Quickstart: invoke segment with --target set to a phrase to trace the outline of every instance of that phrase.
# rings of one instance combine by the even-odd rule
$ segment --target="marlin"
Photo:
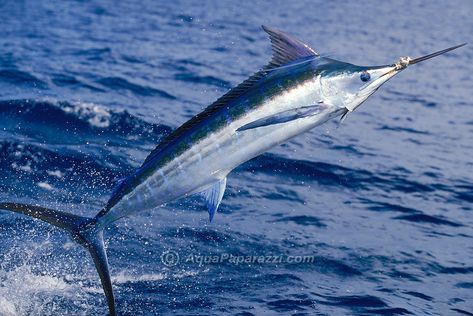
[[[107,301],[110,315],[117,314],[103,235],[104,228],[123,217],[145,210],[154,209],[169,202],[198,193],[203,194],[211,222],[224,194],[228,174],[239,165],[298,135],[337,117],[343,119],[357,108],[382,85],[391,78],[408,67],[465,45],[461,44],[418,58],[403,57],[393,64],[378,66],[359,66],[322,56],[306,44],[280,31],[263,26],[263,30],[268,33],[272,44],[273,57],[267,65],[221,97],[203,111],[192,118],[162,140],[149,155],[141,166],[125,179],[119,182],[107,204],[93,217],[85,217],[36,205],[16,203],[0,203],[0,208],[39,219],[64,230],[90,253],[100,278]]]

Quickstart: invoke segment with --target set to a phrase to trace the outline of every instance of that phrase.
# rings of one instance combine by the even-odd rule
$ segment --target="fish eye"
[[[363,71],[360,76],[361,81],[366,82],[370,80],[370,75],[367,71]]]

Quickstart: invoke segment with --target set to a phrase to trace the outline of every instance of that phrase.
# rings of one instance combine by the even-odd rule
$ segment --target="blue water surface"
[[[360,314],[473,315],[473,52],[471,45],[404,71],[385,85],[342,124],[333,120],[239,167],[229,175],[227,192],[213,222],[209,224],[203,201],[196,196],[121,220],[105,232],[118,309],[122,315],[341,315]],[[34,203],[92,217],[106,202],[116,182],[142,163],[147,154],[167,134],[268,62],[272,51],[261,24],[279,28],[306,41],[322,54],[361,65],[389,64],[406,55],[415,57],[464,42],[473,42],[472,1],[234,1],[103,1],[1,1],[0,9],[0,201]],[[0,315],[103,315],[108,313],[101,286],[89,255],[63,232],[27,217],[0,211]]]

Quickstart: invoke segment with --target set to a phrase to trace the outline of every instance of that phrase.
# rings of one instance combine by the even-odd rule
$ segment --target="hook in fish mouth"
[[[393,65],[396,68],[393,70],[400,70],[405,68],[411,63],[412,59],[408,56],[403,56],[405,57],[400,57],[399,61]]]
[[[413,59],[407,56],[405,57],[401,57],[398,62],[394,64],[395,70],[400,70],[406,68],[407,66],[415,64],[432,58],[443,54],[461,47],[465,46],[467,43],[463,43],[458,45],[447,48],[424,56]]]

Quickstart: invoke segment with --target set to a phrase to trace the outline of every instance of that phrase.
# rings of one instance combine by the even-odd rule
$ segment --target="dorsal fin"
[[[295,38],[291,37],[283,32],[268,27],[263,25],[262,27],[265,32],[269,34],[272,45],[273,55],[272,60],[266,68],[275,68],[294,61],[301,58],[312,56],[320,56],[317,52],[309,46],[301,41]]]
[[[178,128],[162,140],[157,146],[147,157],[143,165],[147,163],[151,160],[167,145],[182,135],[188,130],[203,120],[217,111],[223,106],[236,99],[245,93],[254,86],[273,69],[294,61],[301,58],[312,56],[319,56],[318,53],[306,44],[280,31],[262,25],[263,30],[269,34],[272,45],[273,54],[273,58],[266,66],[232,89],[222,96],[209,106],[202,112],[198,114]]]

